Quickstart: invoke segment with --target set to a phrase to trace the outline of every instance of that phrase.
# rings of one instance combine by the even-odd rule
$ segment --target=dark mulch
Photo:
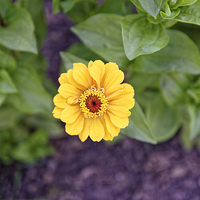
[[[21,200],[38,198],[54,200],[200,200],[200,154],[195,148],[191,152],[187,152],[179,145],[178,136],[167,142],[157,145],[152,145],[136,141],[129,138],[125,138],[118,144],[110,146],[103,142],[97,143],[88,140],[84,143],[80,142],[77,136],[73,137],[69,136],[63,139],[51,141],[53,145],[57,150],[56,154],[52,157],[40,161],[37,165],[21,170],[23,175],[19,189],[15,193],[15,198]],[[4,190],[3,198],[8,199],[12,195],[13,187],[13,177],[10,173],[6,178],[8,179],[2,187]],[[8,170],[17,172],[17,169],[12,165]]]
[[[118,144],[111,146],[107,145],[105,142],[95,143],[88,139],[85,143],[80,142],[78,137],[65,136],[65,138],[51,141],[52,145],[56,148],[56,153],[54,156],[40,160],[36,165],[30,166],[25,168],[21,165],[14,164],[8,167],[0,165],[0,199],[37,199],[60,200],[200,200],[200,154],[195,148],[190,152],[185,151],[180,145],[179,140],[177,136],[170,141],[157,145],[152,145],[133,140],[129,138],[125,138]],[[43,47],[43,52],[48,59],[48,66],[47,75],[56,83],[59,73],[59,67],[60,61],[59,52],[66,50],[67,47],[78,40],[68,29],[72,24],[63,14],[51,15],[51,2],[46,0],[46,14],[48,22],[48,35]]]

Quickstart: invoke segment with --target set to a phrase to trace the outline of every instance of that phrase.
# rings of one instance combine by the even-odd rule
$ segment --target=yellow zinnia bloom
[[[124,79],[124,73],[118,68],[117,64],[110,62],[106,64],[99,60],[94,61],[90,61],[87,68],[83,63],[74,63],[73,68],[62,74],[59,78],[60,86],[58,90],[59,94],[56,95],[53,100],[56,107],[53,111],[54,117],[60,119],[66,123],[65,129],[68,134],[73,135],[78,135],[81,141],[85,141],[89,136],[94,141],[111,140],[120,133],[120,128],[125,128],[129,123],[128,116],[132,115],[129,110],[135,105],[134,94],[134,90],[132,86],[126,83],[121,83]]]

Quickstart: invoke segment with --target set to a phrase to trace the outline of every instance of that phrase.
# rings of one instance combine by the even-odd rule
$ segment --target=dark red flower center
[[[91,112],[96,113],[94,112],[98,112],[102,103],[101,102],[98,98],[97,96],[92,96],[92,95],[88,97],[86,101],[86,105],[87,107],[90,111]]]

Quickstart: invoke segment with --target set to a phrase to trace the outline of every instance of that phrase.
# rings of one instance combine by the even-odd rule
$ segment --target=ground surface
[[[66,136],[62,139],[52,140],[51,143],[57,150],[54,156],[41,160],[35,165],[24,168],[14,164],[8,167],[0,165],[0,199],[18,199],[22,200],[27,199],[70,200],[200,200],[200,153],[194,148],[191,152],[187,152],[181,147],[177,136],[169,141],[155,146],[127,138],[125,138],[118,144],[110,146],[103,142],[95,143],[89,140],[82,144],[77,137]],[[65,50],[69,45],[78,40],[68,29],[73,24],[61,14],[55,16],[51,16],[51,2],[46,0],[46,14],[48,22],[48,33],[47,38],[44,44],[43,51],[47,58],[49,63],[47,73],[52,80],[57,81],[58,73],[58,67],[60,63],[60,58],[58,53]]]

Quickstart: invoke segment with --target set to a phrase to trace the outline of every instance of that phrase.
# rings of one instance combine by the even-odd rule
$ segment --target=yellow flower
[[[59,78],[59,83],[61,84],[58,90],[59,94],[56,95],[53,100],[56,107],[53,111],[54,117],[60,119],[66,123],[65,129],[68,134],[73,135],[78,135],[82,142],[86,140],[89,136],[94,141],[111,140],[120,133],[120,128],[125,128],[130,123],[128,118],[131,114],[129,110],[135,105],[134,94],[134,90],[131,85],[125,83],[121,84],[124,79],[124,74],[115,63],[110,62],[106,64],[99,60],[94,61],[90,61],[87,68],[83,63],[74,63],[73,68],[62,74]]]

